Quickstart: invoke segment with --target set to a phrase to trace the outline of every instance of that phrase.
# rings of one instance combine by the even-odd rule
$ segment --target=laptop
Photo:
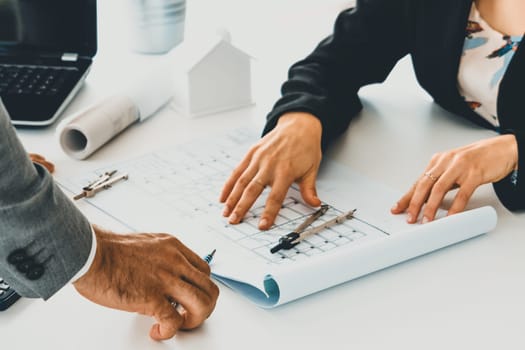
[[[0,96],[11,117],[13,124],[23,126],[45,126],[53,123],[79,90],[88,73],[97,50],[97,21],[96,0],[0,0]]]

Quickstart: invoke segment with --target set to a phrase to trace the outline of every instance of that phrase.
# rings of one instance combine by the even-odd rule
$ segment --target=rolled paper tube
[[[129,97],[117,95],[108,98],[65,120],[57,127],[57,132],[60,144],[65,153],[72,157],[80,160],[86,158],[110,140],[139,119],[139,110],[135,103]]]
[[[85,159],[102,146],[129,126],[137,121],[142,121],[151,116],[170,101],[174,94],[174,86],[171,60],[167,57],[164,61],[159,62],[154,68],[146,70],[137,76],[132,78],[125,89],[77,114],[67,118],[61,122],[57,128],[57,132],[60,144],[65,153],[76,159]]]

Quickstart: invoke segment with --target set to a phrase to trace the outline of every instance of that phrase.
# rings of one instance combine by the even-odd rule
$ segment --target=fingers
[[[171,298],[182,306],[184,319],[183,328],[187,329],[194,328],[201,324],[211,313],[214,308],[220,291],[213,281],[209,278],[210,272],[209,266],[203,259],[177,240],[179,252],[183,255],[177,262],[173,263],[167,268],[159,271],[162,280],[167,282],[164,285]]]
[[[218,289],[214,282],[209,278],[209,268],[204,272],[200,270],[196,267],[192,265],[187,261],[182,260],[174,269],[169,269],[165,270],[172,275],[190,284],[196,288],[199,289],[209,296],[210,296],[210,299],[216,298],[218,295]],[[203,259],[201,260],[207,265]],[[171,277],[164,277],[168,279]],[[180,302],[179,298],[176,300]]]
[[[219,290],[215,284],[204,274],[194,268],[192,277],[176,278],[171,277],[169,272],[164,272],[164,279],[171,280],[169,298],[163,298],[153,315],[158,322],[150,328],[150,337],[155,340],[163,340],[171,338],[177,333],[179,329],[192,329],[201,325],[210,315],[215,307],[216,302],[219,294]],[[145,314],[149,314],[146,310]]]
[[[158,323],[154,324],[150,331],[150,337],[155,340],[164,340],[173,337],[179,329],[192,329],[201,325],[210,315],[215,307],[219,292],[218,287],[210,280],[206,274],[186,262],[178,266],[177,272],[170,270],[159,270],[158,275],[166,291],[162,298],[154,300],[157,305],[156,310],[153,314]],[[146,310],[145,314],[149,314]]]
[[[244,198],[245,202],[253,202],[262,191],[266,184],[260,180],[253,181],[255,176],[261,176],[258,172],[258,165],[255,163],[247,167],[243,173],[238,178],[233,188],[229,194],[225,202],[225,207],[223,212],[223,216],[231,216],[229,220],[230,223],[235,224],[239,222],[244,216],[249,207],[243,206],[243,203],[238,203],[243,196],[245,191],[249,190],[248,196]],[[257,194],[252,200],[252,197]]]
[[[209,317],[215,306],[219,293],[218,287],[202,273],[196,270],[188,270],[179,278],[173,279],[169,276],[165,276],[166,279],[172,279],[168,290],[171,299],[175,300],[182,308],[176,308],[181,311],[182,321],[181,327],[184,329],[191,329],[199,326]],[[167,271],[163,274],[170,274]],[[178,311],[174,309],[173,312]]]
[[[241,162],[234,170],[230,176],[227,180],[224,185],[219,199],[222,204],[227,200],[235,186],[238,180],[251,163],[252,157],[257,147],[252,147],[248,152]],[[229,213],[225,215],[226,217]]]
[[[461,187],[456,195],[453,203],[449,209],[447,215],[451,215],[457,213],[462,212],[465,208],[469,200],[477,187],[469,184]]]
[[[407,215],[407,223],[415,223],[418,219],[423,206],[425,206],[422,222],[425,223],[434,219],[437,210],[447,192],[453,187],[456,178],[449,173],[446,173],[441,176],[437,176],[437,170],[425,172],[415,184],[411,188],[394,206],[390,211],[394,214],[398,214],[406,211]]]
[[[223,216],[228,217],[231,224],[239,223],[261,194],[266,186],[271,186],[272,190],[268,199],[264,214],[259,223],[259,228],[268,229],[273,223],[277,213],[291,184],[295,181],[299,183],[305,202],[313,206],[321,205],[315,190],[315,179],[322,155],[321,147],[322,126],[316,117],[308,113],[296,112],[281,116],[276,127],[262,138],[248,153],[226,181],[221,192],[220,201],[225,203]]]
[[[471,144],[434,155],[428,165],[426,171],[412,187],[394,206],[391,211],[394,215],[407,211],[407,222],[415,223],[422,207],[425,206],[422,222],[426,222],[434,219],[439,206],[443,201],[447,193],[454,188],[460,187],[448,211],[448,215],[463,211],[478,186],[499,181],[516,168],[517,160],[517,144],[514,135],[503,135],[478,141]]]
[[[168,339],[172,338],[183,325],[184,321],[183,316],[179,314],[170,302],[163,297],[159,297],[157,301],[157,305],[158,311],[154,315],[157,322],[151,327],[149,335],[153,339],[159,341]]]
[[[262,192],[266,186],[259,180],[254,179],[242,190],[240,199],[237,201],[228,221],[231,224],[238,224],[250,209]],[[242,186],[240,182],[238,185]],[[236,199],[234,197],[233,201]]]
[[[291,185],[293,184],[295,177],[290,165],[284,165],[278,166],[279,170],[266,168],[260,169],[258,163],[254,163],[246,168],[244,172],[240,175],[235,171],[231,178],[236,178],[236,182],[225,201],[224,216],[229,216],[229,224],[238,224],[246,214],[264,190],[267,185],[271,185],[272,189],[266,201],[265,209],[259,221],[259,228],[263,230],[269,229],[273,224]],[[306,203],[314,207],[319,206],[321,202],[317,195],[315,182],[317,177],[318,163],[311,166],[298,181],[301,193]],[[240,166],[238,169],[245,168]]]
[[[259,223],[259,229],[266,230],[270,228],[273,224],[278,213],[281,208],[289,188],[292,184],[293,180],[287,177],[283,176],[277,178],[267,199],[265,204],[265,208],[261,216]]]
[[[179,263],[176,270],[159,269],[158,275],[166,291],[164,297],[155,299],[155,305],[153,315],[158,323],[152,326],[150,333],[151,338],[157,340],[164,340],[173,337],[179,329],[192,329],[201,325],[210,315],[215,307],[219,292],[218,287],[208,278],[208,274],[204,273],[193,266],[187,261]]]
[[[54,164],[46,160],[45,157],[42,156],[38,154],[33,153],[29,153],[29,156],[32,162],[37,163],[43,166],[51,173],[53,173],[55,168]]]
[[[430,172],[425,172],[415,184],[411,188],[394,206],[390,211],[394,214],[399,214],[406,211],[408,223],[416,223],[422,209],[423,210],[421,222],[426,223],[434,220],[437,212],[447,193],[459,186],[459,190],[448,212],[449,215],[463,211],[477,186],[475,179],[464,178],[460,168],[451,167],[440,176],[436,176],[437,170]]]
[[[440,204],[445,194],[450,189],[445,185],[447,176],[438,176],[438,170],[434,170],[425,172],[417,183],[413,194],[407,209],[407,223],[415,223],[418,219],[421,210],[423,206],[432,195],[434,196],[433,200],[438,202],[437,206]],[[434,193],[437,188],[439,188],[439,194]],[[425,217],[425,222],[429,221],[429,217]],[[434,214],[437,207],[434,208]],[[432,208],[428,210],[432,212]]]
[[[431,221],[435,219],[436,213],[444,199],[446,194],[456,186],[456,182],[458,179],[457,168],[450,168],[439,178],[431,188],[431,191],[425,206],[423,213],[422,223],[426,223]]]
[[[400,214],[404,212],[408,206],[415,190],[417,182],[413,184],[409,191],[402,196],[394,205],[391,209],[391,213],[394,214]]]
[[[210,269],[204,261],[174,237],[166,234],[117,234],[94,227],[97,240],[97,250],[89,271],[73,283],[81,295],[98,304],[117,309],[153,316],[158,322],[150,328],[150,335],[153,339],[161,340],[173,337],[179,329],[195,328],[207,319],[215,307],[219,292],[218,288],[209,277]],[[180,312],[170,303],[170,299],[182,306]]]
[[[170,272],[165,271],[160,275],[167,281],[171,281],[169,284],[169,298],[164,298],[160,303],[153,315],[158,322],[151,327],[150,333],[150,337],[155,340],[163,340],[171,338],[177,333],[179,329],[192,329],[201,325],[210,315],[215,307],[216,302],[219,294],[219,289],[205,274],[193,268],[186,271],[182,278],[173,278]],[[146,310],[145,314],[149,314]]]
[[[203,258],[198,255],[193,251],[186,246],[180,241],[174,237],[169,237],[174,243],[175,249],[184,255],[184,256],[192,266],[208,276],[210,275],[210,266],[203,259]]]
[[[45,159],[42,155],[34,153],[29,153],[29,155],[31,159],[37,161],[35,160],[40,160],[44,161]]]
[[[254,179],[248,185],[243,191],[240,199],[237,203],[229,219],[229,224],[236,224],[240,222],[247,212],[263,191],[265,189],[265,185],[261,181]]]
[[[306,174],[300,182],[299,180],[299,186],[302,197],[305,202],[310,206],[317,207],[321,205],[321,202],[317,195],[316,186],[317,171],[318,167],[311,171]]]

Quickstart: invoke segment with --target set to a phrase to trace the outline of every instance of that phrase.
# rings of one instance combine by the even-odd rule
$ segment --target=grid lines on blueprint
[[[199,144],[189,144],[170,149],[155,152],[115,165],[121,171],[129,174],[129,182],[146,196],[152,197],[162,205],[169,207],[174,219],[181,218],[208,222],[209,230],[219,233],[238,245],[255,253],[270,264],[282,264],[304,259],[333,250],[341,246],[363,242],[383,234],[360,220],[350,220],[327,229],[302,241],[290,250],[282,250],[274,254],[270,254],[270,248],[278,242],[279,238],[294,230],[307,217],[316,210],[304,204],[297,189],[292,186],[272,227],[269,231],[260,231],[257,227],[269,189],[265,190],[257,202],[238,225],[230,225],[221,215],[223,206],[218,200],[219,194],[224,182],[241,159],[247,148],[253,141],[253,135],[239,133],[219,143]],[[313,223],[310,227],[319,225],[352,208],[337,209],[331,206],[327,213]],[[100,169],[97,174],[103,173],[109,169]]]

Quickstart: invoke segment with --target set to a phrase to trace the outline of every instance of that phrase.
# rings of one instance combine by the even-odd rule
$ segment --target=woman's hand
[[[29,153],[29,156],[32,162],[37,163],[45,167],[49,172],[49,173],[53,173],[55,168],[54,164],[46,160],[46,158],[38,154],[33,153]]]
[[[480,141],[469,145],[434,155],[424,172],[412,187],[394,206],[390,211],[394,214],[399,214],[407,211],[407,223],[415,223],[424,204],[422,224],[431,221],[435,218],[437,210],[447,193],[452,189],[459,188],[457,193],[448,211],[448,215],[463,211],[476,188],[481,185],[498,181],[502,179],[515,169],[518,158],[517,143],[514,135],[504,135]]]
[[[158,322],[151,327],[150,336],[156,340],[168,339],[174,336],[179,329],[192,329],[202,324],[211,314],[215,306],[220,291],[210,278],[210,269],[207,263],[173,236],[166,234],[115,234],[94,226],[98,247],[94,260],[87,273],[74,282],[74,286],[81,295],[94,302],[104,306],[154,317]]]
[[[247,154],[227,180],[222,190],[220,201],[225,204],[223,215],[228,217],[231,224],[239,223],[267,185],[272,187],[259,223],[259,229],[267,229],[271,227],[281,207],[289,188],[295,180],[299,185],[301,194],[306,203],[312,206],[319,206],[321,202],[317,196],[315,183],[321,159],[321,139],[322,129],[320,121],[313,115],[301,112],[293,112],[281,116],[276,127],[249,150]]]

